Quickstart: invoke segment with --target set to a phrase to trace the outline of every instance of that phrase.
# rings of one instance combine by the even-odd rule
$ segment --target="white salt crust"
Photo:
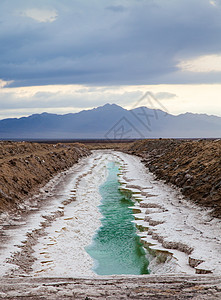
[[[18,274],[20,268],[6,261],[17,251],[21,251],[20,246],[25,244],[27,239],[27,233],[31,233],[36,229],[42,227],[42,222],[55,212],[61,211],[63,215],[57,218],[45,228],[45,236],[38,237],[37,243],[32,247],[34,251],[33,255],[36,259],[33,265],[33,271],[28,275],[37,276],[69,276],[73,277],[80,276],[97,276],[92,270],[94,263],[90,256],[86,253],[85,247],[91,244],[94,235],[100,226],[101,215],[98,208],[101,198],[99,191],[100,185],[104,183],[107,177],[107,165],[109,161],[115,161],[120,163],[121,169],[119,177],[122,189],[126,191],[131,190],[135,204],[135,223],[138,228],[142,228],[143,232],[138,232],[145,245],[149,245],[150,251],[155,257],[148,254],[150,261],[150,269],[152,273],[160,274],[167,273],[183,273],[190,274],[208,272],[221,275],[221,241],[220,234],[221,220],[209,217],[209,211],[195,206],[191,202],[184,200],[179,191],[155,179],[146,169],[138,157],[108,150],[94,151],[91,156],[84,158],[68,171],[57,176],[46,185],[36,197],[37,201],[45,201],[45,206],[30,215],[25,222],[17,222],[18,228],[8,229],[7,234],[9,238],[0,251],[0,275],[10,274],[11,270],[18,269]],[[2,215],[6,223],[12,223],[6,215]],[[29,206],[34,210],[34,202],[30,200]]]

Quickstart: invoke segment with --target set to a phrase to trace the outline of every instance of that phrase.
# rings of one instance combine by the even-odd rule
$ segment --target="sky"
[[[0,0],[0,119],[25,116],[32,114],[45,112],[62,114],[77,112],[84,109],[89,109],[108,103],[115,103],[129,110],[139,104],[154,108],[161,108],[172,114],[178,114],[187,112],[211,114],[221,116],[221,0],[66,0]],[[149,91],[157,101],[141,101],[143,95]]]

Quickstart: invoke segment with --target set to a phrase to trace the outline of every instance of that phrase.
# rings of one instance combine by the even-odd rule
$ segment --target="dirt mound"
[[[142,157],[145,164],[149,169],[152,172],[160,179],[165,180],[165,182],[173,184],[180,188],[182,193],[188,198],[200,205],[212,208],[214,216],[221,218],[221,140],[186,140],[161,139],[157,140],[145,140],[136,142],[127,148],[127,152],[138,155]]]
[[[23,142],[0,142],[0,167],[1,171],[0,176],[0,212],[16,208],[17,209],[22,200],[34,193],[43,185],[51,179],[56,174],[70,167],[79,160],[80,157],[90,154],[90,152],[87,147],[79,143],[71,144],[42,144]]]

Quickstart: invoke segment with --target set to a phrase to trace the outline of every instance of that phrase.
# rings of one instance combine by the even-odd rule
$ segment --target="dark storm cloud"
[[[131,0],[105,1],[93,0],[87,1],[55,0],[51,1],[35,0],[19,0],[1,0],[0,5],[0,79],[7,80],[14,80],[13,86],[78,83],[85,84],[146,84],[169,83],[188,83],[191,77],[191,83],[212,82],[220,82],[220,74],[193,74],[192,77],[178,69],[177,64],[180,59],[186,59],[201,55],[217,53],[221,46],[221,8],[216,1],[213,6],[209,0],[183,0],[179,1],[163,0]]]

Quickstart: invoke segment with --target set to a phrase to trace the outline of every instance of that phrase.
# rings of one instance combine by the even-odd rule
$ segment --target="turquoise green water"
[[[95,266],[94,271],[99,275],[126,274],[133,274],[135,275],[148,274],[148,261],[145,256],[145,252],[139,240],[139,238],[136,234],[136,230],[135,225],[130,221],[134,220],[132,213],[132,209],[128,206],[133,206],[133,202],[125,197],[119,190],[118,174],[119,170],[118,165],[114,163],[110,163],[108,166],[109,174],[107,180],[100,188],[100,192],[102,197],[102,201],[100,207],[99,207],[103,217],[101,221],[102,225],[96,234],[91,245],[86,249],[95,262]]]

